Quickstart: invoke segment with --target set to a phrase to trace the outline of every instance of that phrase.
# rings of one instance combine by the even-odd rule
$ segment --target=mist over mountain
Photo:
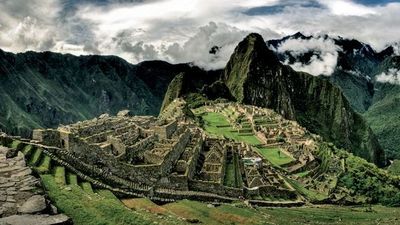
[[[399,148],[397,147],[400,143],[396,137],[399,131],[397,123],[398,119],[398,108],[394,100],[398,94],[398,84],[399,86],[398,70],[399,66],[396,60],[398,58],[397,45],[387,46],[383,51],[376,51],[369,45],[354,39],[348,39],[341,37],[332,37],[327,35],[313,36],[307,36],[297,32],[296,34],[276,40],[267,41],[267,43],[276,53],[280,61],[298,71],[304,71],[328,80],[340,87],[346,97],[349,101],[351,105],[357,112],[365,114],[366,118],[381,142],[383,147],[389,151],[388,157],[398,157]]]

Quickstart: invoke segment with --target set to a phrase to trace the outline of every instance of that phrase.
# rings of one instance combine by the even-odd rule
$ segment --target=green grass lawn
[[[217,136],[223,136],[240,142],[242,141],[251,145],[259,145],[263,143],[254,135],[248,134],[244,135],[241,133],[239,133],[232,128],[226,118],[222,114],[218,113],[210,112],[212,113],[206,113],[201,116],[205,122],[204,127],[206,131]],[[256,148],[261,154],[264,157],[268,160],[273,164],[278,166],[286,164],[294,160],[282,152],[277,148]]]
[[[324,205],[324,206],[305,207],[297,208],[286,208],[264,209],[259,210],[270,215],[270,219],[268,220],[274,224],[293,225],[301,225],[305,224],[310,225],[354,225],[392,225],[399,224],[400,218],[400,208],[392,208],[380,206],[378,205],[371,208],[367,207],[345,207]]]
[[[202,115],[202,117],[205,122],[205,123],[204,127],[206,131],[217,136],[224,136],[230,139],[232,139],[240,142],[242,141],[249,144],[254,145],[263,144],[253,135],[241,135],[231,127],[229,122],[227,120],[223,115],[219,113],[215,113],[211,112],[212,113],[206,113]]]
[[[261,154],[263,156],[272,163],[279,166],[289,163],[293,161],[293,159],[285,154],[278,148],[256,148]]]
[[[45,155],[46,156],[43,156],[40,163],[36,169],[39,173],[48,173],[50,171],[51,165],[51,158],[49,156]]]
[[[241,208],[229,205],[222,205],[219,207],[207,207],[207,204],[204,203],[186,200],[182,200],[175,203],[168,204],[162,207],[178,216],[190,219],[195,219],[199,220],[203,224],[269,224],[265,217],[262,215],[257,213],[254,209],[246,208],[247,207]]]

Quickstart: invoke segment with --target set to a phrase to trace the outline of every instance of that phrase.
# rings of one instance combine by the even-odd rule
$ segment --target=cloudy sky
[[[208,69],[220,68],[224,66],[237,43],[250,32],[259,32],[266,40],[278,38],[301,31],[306,34],[328,34],[334,36],[338,35],[349,38],[354,38],[372,45],[375,49],[380,50],[386,46],[400,41],[400,2],[392,0],[28,0],[0,0],[0,48],[7,51],[22,52],[29,50],[42,51],[48,50],[62,53],[118,55],[130,62],[135,63],[145,60],[160,59],[175,63],[189,61]],[[210,54],[209,49],[214,46],[222,47],[217,54]],[[328,52],[327,61],[337,56]],[[320,67],[320,71],[330,73],[328,69]]]

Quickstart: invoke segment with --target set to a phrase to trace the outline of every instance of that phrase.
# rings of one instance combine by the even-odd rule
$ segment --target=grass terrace
[[[293,161],[293,159],[292,158],[288,156],[278,148],[268,148],[262,147],[264,148],[256,148],[261,154],[264,157],[269,160],[272,164],[280,166],[287,164]]]
[[[203,113],[199,110],[195,112],[197,112],[202,118],[204,122],[204,128],[207,132],[213,136],[218,137],[225,137],[240,142],[244,142],[253,146],[262,145],[262,143],[252,132],[248,127],[245,128],[245,132],[242,133],[234,129],[228,121],[225,116],[220,113],[210,112]],[[256,149],[264,158],[268,160],[273,164],[277,166],[281,166],[291,162],[293,159],[287,155],[278,148],[269,148],[261,147]],[[250,126],[250,124],[244,121],[243,124],[245,126]],[[229,171],[229,164],[228,169]]]
[[[204,126],[205,130],[212,135],[216,136],[217,137],[226,137],[226,138],[235,140],[240,142],[244,142],[253,145],[257,145],[262,144],[260,140],[253,135],[244,135],[240,134],[237,130],[235,130],[223,115],[219,113],[209,112],[211,113],[206,113],[202,115],[202,117],[205,123]]]

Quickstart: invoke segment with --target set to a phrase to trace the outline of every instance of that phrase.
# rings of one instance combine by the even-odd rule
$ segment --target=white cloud
[[[258,32],[266,39],[277,38],[300,31],[309,34],[327,34],[353,38],[366,42],[381,51],[388,43],[398,42],[400,38],[400,3],[372,6],[364,6],[349,0],[307,0],[303,1],[269,0],[149,0],[142,1],[128,0],[116,0],[109,4],[98,4],[99,1],[55,0],[1,0],[0,8],[0,49],[16,52],[31,50],[47,50],[77,54],[97,54],[118,55],[133,63],[143,60],[160,59],[174,63],[183,62],[192,62],[209,69],[222,68],[228,60],[233,48],[247,33]],[[292,66],[312,73],[330,73],[335,61],[335,51],[327,51],[320,57],[314,57],[309,65],[294,65]],[[252,15],[244,13],[252,7],[283,6],[276,13]],[[223,48],[215,55],[208,54],[209,48],[215,45]],[[303,2],[318,2],[324,7],[305,7]],[[64,7],[73,1],[75,5],[71,11],[62,11]]]
[[[320,0],[320,3],[327,6],[331,11],[332,13],[336,15],[349,16],[363,16],[371,14],[376,14],[377,12],[372,8],[362,5],[351,2],[353,1],[346,0],[326,1],[324,1]]]
[[[393,69],[390,69],[386,72],[384,72],[376,77],[377,82],[384,83],[388,83],[396,85],[400,85],[400,70],[392,68]]]
[[[40,51],[52,49],[55,44],[54,34],[57,33],[54,21],[56,20],[58,13],[60,9],[57,1],[35,0],[29,1],[29,5],[25,0],[5,0],[0,3],[0,47],[10,51],[17,51],[36,50]]]
[[[393,46],[394,54],[398,56],[400,56],[400,42],[398,42],[392,45]]]
[[[332,74],[336,68],[338,56],[338,51],[341,49],[330,39],[326,39],[322,37],[316,37],[318,38],[304,39],[289,39],[281,44],[276,48],[277,52],[282,53],[288,52],[294,57],[300,57],[307,53],[312,52],[316,53],[310,59],[307,63],[303,63],[298,61],[290,64],[288,59],[283,63],[289,65],[295,70],[306,72],[316,76],[321,75],[326,75],[328,76]]]

